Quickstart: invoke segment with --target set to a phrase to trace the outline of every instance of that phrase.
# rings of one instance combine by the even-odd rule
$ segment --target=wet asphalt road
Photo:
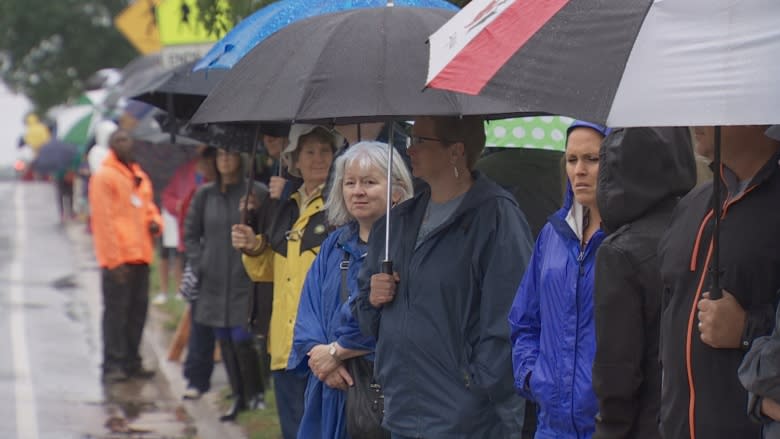
[[[82,225],[61,226],[55,208],[53,187],[44,183],[0,182],[0,439],[21,438],[25,439],[116,438],[140,437],[145,438],[226,437],[219,430],[204,434],[214,422],[197,425],[186,413],[196,413],[195,417],[211,418],[213,409],[183,405],[161,372],[151,381],[133,381],[104,388],[100,383],[100,311],[99,270],[91,254],[91,245],[89,239],[74,239],[73,227],[81,231]],[[159,365],[147,339],[156,339],[147,326],[143,354],[148,367],[179,373],[178,365]],[[120,427],[129,426],[146,432],[137,434],[113,434],[106,425],[111,418]]]

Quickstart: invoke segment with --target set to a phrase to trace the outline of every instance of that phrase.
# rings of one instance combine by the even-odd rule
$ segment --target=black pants
[[[117,283],[108,270],[103,269],[102,275],[103,309],[102,330],[103,334],[103,371],[120,370],[130,373],[139,369],[142,365],[139,349],[146,319],[148,306],[149,268],[147,264],[126,264],[127,276],[124,283]]]
[[[207,392],[210,388],[210,381],[214,366],[214,358],[215,338],[213,328],[197,322],[194,317],[196,312],[197,300],[191,302],[191,330],[188,345],[187,355],[184,366],[183,373],[188,382],[188,386],[194,387],[202,393]]]
[[[64,220],[70,217],[74,213],[73,204],[73,182],[59,177],[55,182],[57,193],[57,205],[61,220]]]

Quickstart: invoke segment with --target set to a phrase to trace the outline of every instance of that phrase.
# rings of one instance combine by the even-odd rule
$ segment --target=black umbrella
[[[489,98],[432,90],[422,92],[427,68],[428,50],[425,44],[428,35],[453,15],[452,10],[394,7],[390,1],[387,8],[361,9],[318,16],[289,25],[263,41],[245,56],[212,91],[193,117],[193,123],[220,122],[300,121],[341,124],[408,119],[418,116],[457,116],[490,114],[496,117],[527,113],[522,106]],[[386,227],[384,272],[391,271],[388,250],[390,223]],[[389,148],[388,194],[391,190],[392,148]]]
[[[78,150],[75,145],[55,139],[43,145],[31,165],[32,169],[40,174],[51,175],[62,173],[72,166],[78,154]]]
[[[525,113],[526,108],[521,105],[495,99],[434,90],[422,91],[427,70],[428,50],[425,42],[429,34],[447,21],[454,12],[442,9],[386,7],[356,10],[318,16],[289,25],[259,44],[235,65],[209,95],[192,119],[195,123],[218,122],[297,121],[341,124],[396,119],[407,119],[423,115],[492,115],[496,117]]]
[[[164,110],[178,118],[188,119],[192,116],[208,94],[227,73],[226,69],[205,69],[193,72],[195,61],[181,65],[163,73],[147,82],[137,89],[131,91],[131,98],[145,102]]]

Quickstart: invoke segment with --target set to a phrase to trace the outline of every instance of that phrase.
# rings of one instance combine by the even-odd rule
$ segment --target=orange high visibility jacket
[[[162,233],[162,222],[159,211],[153,200],[153,190],[151,182],[146,173],[135,163],[128,167],[119,160],[112,150],[97,172],[91,177],[89,185],[89,197],[94,246],[97,259],[101,267],[112,269],[126,263],[148,264],[152,262],[154,252],[153,236],[150,232],[150,226],[154,221],[159,227],[159,233]]]

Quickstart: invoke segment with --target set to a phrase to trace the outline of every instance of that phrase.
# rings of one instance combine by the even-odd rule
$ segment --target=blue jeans
[[[408,436],[404,436],[399,434],[393,433],[391,431],[391,439],[423,439],[421,438],[416,438]]]
[[[300,423],[303,415],[305,402],[304,396],[307,384],[307,375],[298,373],[279,370],[272,372],[277,409],[283,437],[285,439],[296,439]]]
[[[193,387],[202,393],[207,392],[210,388],[210,380],[214,367],[214,358],[215,338],[213,328],[196,322],[194,318],[197,301],[191,301],[191,330],[188,345],[187,356],[184,364],[183,373],[188,382],[188,387]]]

